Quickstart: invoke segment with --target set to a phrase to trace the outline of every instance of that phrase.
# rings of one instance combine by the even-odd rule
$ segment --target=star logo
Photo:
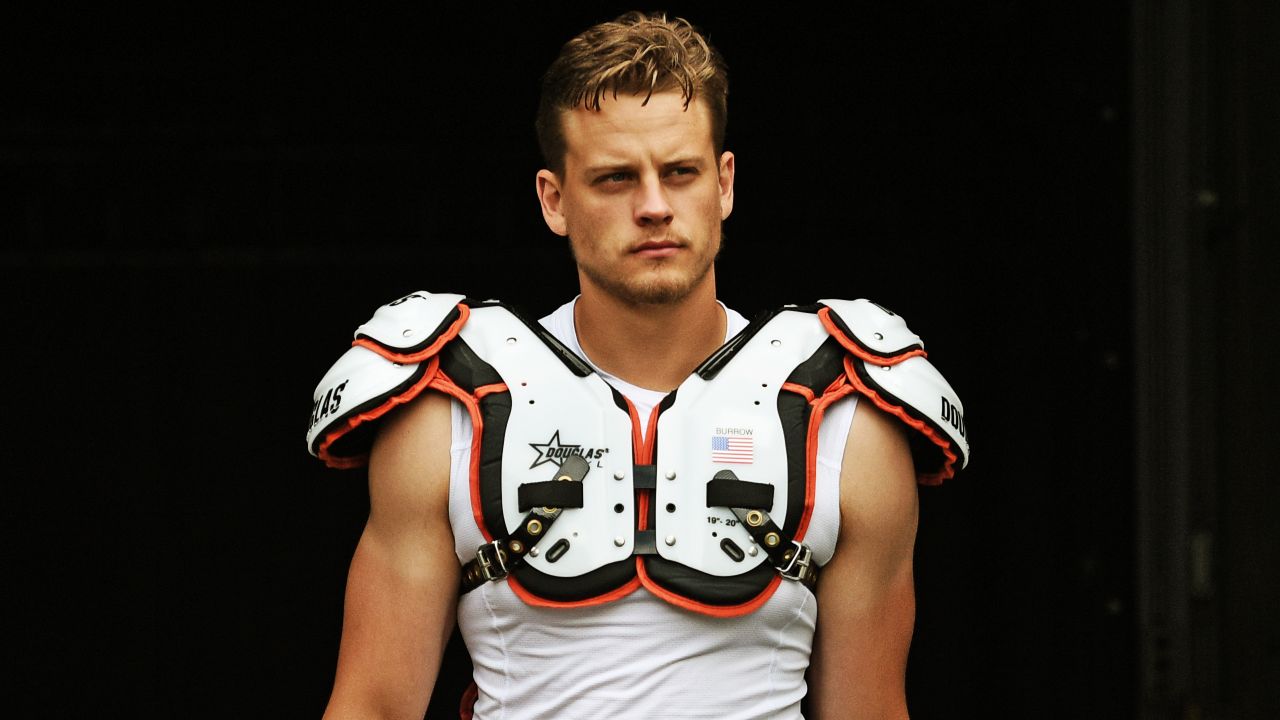
[[[549,462],[560,466],[564,459],[573,454],[581,454],[581,446],[577,444],[561,444],[559,436],[558,429],[547,443],[529,443],[530,447],[537,451],[538,456],[530,467],[532,469]]]

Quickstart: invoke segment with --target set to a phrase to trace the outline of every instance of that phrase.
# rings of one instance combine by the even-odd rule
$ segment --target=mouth
[[[671,240],[649,240],[636,245],[630,250],[631,254],[635,255],[642,258],[661,258],[668,257],[677,253],[683,247],[682,243]]]

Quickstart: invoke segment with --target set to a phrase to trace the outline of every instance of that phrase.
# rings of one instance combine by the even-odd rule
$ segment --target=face
[[[546,223],[556,233],[569,238],[585,294],[597,290],[629,303],[669,303],[679,301],[707,282],[714,284],[713,263],[720,247],[721,223],[732,210],[734,165],[732,153],[716,155],[712,140],[710,114],[704,103],[695,99],[686,110],[680,92],[661,92],[643,104],[643,96],[605,94],[599,112],[578,108],[561,115],[567,150],[563,175],[544,170],[538,172],[538,190]]]

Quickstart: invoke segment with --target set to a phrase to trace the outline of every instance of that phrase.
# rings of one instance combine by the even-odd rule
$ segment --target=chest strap
[[[742,481],[730,470],[721,470],[707,484],[707,507],[728,507],[742,524],[756,545],[763,548],[771,563],[784,578],[801,582],[811,590],[815,590],[818,576],[818,566],[812,562],[812,551],[808,546],[787,537],[766,511],[773,503],[773,485]],[[722,543],[722,549],[731,555],[742,550],[725,546],[733,542],[726,538]]]
[[[530,553],[537,553],[536,545],[566,508],[581,508],[583,504],[582,482],[591,468],[585,459],[577,455],[566,458],[549,481],[521,485],[519,489],[519,507],[521,511],[529,510],[515,530],[507,536],[479,546],[475,558],[463,567],[461,579],[461,593],[465,594],[487,582],[503,579]],[[553,560],[568,549],[567,541],[563,539],[546,551],[548,559]]]

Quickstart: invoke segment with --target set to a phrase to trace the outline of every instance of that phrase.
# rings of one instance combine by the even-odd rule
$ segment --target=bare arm
[[[369,465],[370,516],[351,563],[345,599],[344,620],[335,684],[324,718],[423,718],[447,640],[453,628],[459,573],[448,516],[450,409],[447,397],[430,392],[389,416],[374,445]]]
[[[918,500],[914,470],[902,425],[864,400],[857,408],[842,464],[840,504],[841,520],[836,552],[821,574],[818,593],[818,625],[810,677],[814,712],[820,720],[839,718],[906,718],[905,671],[915,615],[912,557],[918,517]]]

